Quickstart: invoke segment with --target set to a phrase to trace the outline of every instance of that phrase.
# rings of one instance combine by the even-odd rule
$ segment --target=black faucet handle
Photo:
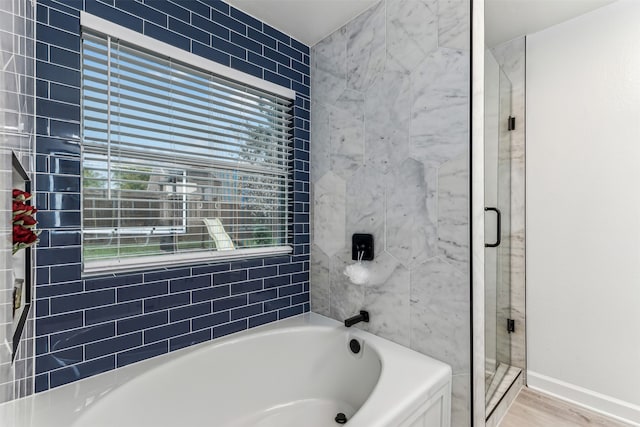
[[[369,322],[370,317],[368,311],[362,310],[361,309],[360,314],[359,314],[347,319],[345,319],[344,324],[346,327],[350,327],[360,322]]]

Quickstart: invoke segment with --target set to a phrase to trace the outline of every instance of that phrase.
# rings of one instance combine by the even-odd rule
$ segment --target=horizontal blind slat
[[[112,44],[116,53],[121,55],[123,60],[126,58],[139,63],[143,69],[154,70],[161,74],[166,68],[169,63],[175,72],[182,72],[181,76],[187,79],[193,79],[197,76],[201,79],[209,79],[223,90],[237,94],[241,94],[248,99],[255,99],[259,98],[264,99],[285,111],[290,107],[291,100],[275,94],[268,92],[212,74],[205,70],[198,69],[189,65],[185,65],[156,53],[151,53],[147,52],[143,49],[129,47],[124,44],[119,44],[112,39]],[[89,41],[85,46],[91,60],[97,64],[107,64],[103,54],[106,50],[106,41],[98,37],[94,38],[86,37],[86,32],[82,37]]]
[[[270,179],[285,178],[289,176],[289,169],[279,169],[266,167],[262,164],[250,164],[246,162],[233,162],[217,161],[215,157],[208,162],[201,158],[189,157],[182,155],[172,159],[167,159],[165,151],[160,155],[154,155],[147,152],[141,153],[134,150],[125,150],[118,148],[117,152],[112,153],[111,159],[118,164],[137,166],[140,174],[146,168],[158,166],[158,161],[164,169],[195,173],[208,173],[212,176],[208,179],[216,181],[222,179],[219,174],[234,172],[239,176],[246,177],[250,179],[261,178],[265,181]],[[101,149],[95,151],[92,147],[88,147],[85,152],[86,162],[92,162],[84,168],[98,172],[106,172],[106,165],[99,167],[106,162],[107,152]],[[176,173],[166,173],[159,171],[149,173],[153,175],[172,176]],[[131,160],[136,154],[145,157],[136,162]],[[100,175],[95,177],[95,179],[101,179]]]
[[[275,104],[268,93],[261,93],[249,101],[245,100],[251,91],[248,87],[244,87],[239,91],[229,90],[229,81],[221,84],[213,79],[207,77],[196,79],[185,73],[178,73],[179,81],[186,82],[183,86],[188,87],[188,83],[199,84],[214,84],[216,88],[219,98],[229,100],[249,106],[253,106],[258,101],[269,107],[280,111],[286,115],[290,109],[291,100],[277,99]],[[120,65],[118,58],[111,58],[115,66],[115,70],[121,72],[131,71],[135,75],[141,75],[149,79],[155,79],[159,81],[167,80],[165,73],[168,68],[167,65],[157,69],[155,73],[151,73],[151,68],[141,63],[133,63],[122,62]],[[88,53],[94,53],[94,56],[86,55],[87,51],[85,48],[84,67],[95,71],[106,68],[107,63],[104,51],[93,51],[89,48]],[[172,83],[177,84],[177,80]]]
[[[83,234],[84,260],[121,258],[228,249],[282,247],[291,236],[290,194],[292,101],[172,60],[152,52],[112,40],[109,53],[106,36],[84,33],[83,38]]]
[[[136,113],[148,113],[157,118],[144,118],[145,122],[150,123],[148,122],[165,127],[171,127],[175,129],[180,129],[184,131],[189,131],[197,133],[207,133],[203,128],[198,126],[189,126],[185,124],[179,126],[175,126],[175,123],[170,124],[166,121],[172,118],[171,116],[165,117],[157,115],[151,110],[145,108],[140,110]],[[129,114],[125,112],[117,112],[119,113],[114,115],[121,119],[123,118],[130,119],[133,121],[140,120],[140,116],[136,114]],[[282,133],[269,132],[264,135],[270,136],[273,135],[281,138],[272,138],[278,140],[285,141],[289,139],[289,135]],[[218,129],[230,132],[238,132],[237,128],[233,127],[232,124],[225,126],[219,126]],[[199,120],[194,118],[190,120],[190,123],[206,126],[210,123],[205,120]],[[100,110],[93,106],[87,105],[86,107],[87,111],[100,112]]]
[[[240,113],[244,112],[263,121],[267,119],[275,121],[283,128],[291,116],[288,112],[280,110],[274,110],[263,104],[261,100],[251,104],[233,98],[220,96],[208,97],[200,96],[198,91],[206,91],[207,87],[195,88],[183,87],[170,80],[157,80],[157,83],[153,83],[152,76],[137,75],[133,76],[112,73],[112,92],[119,97],[126,97],[128,92],[155,99],[180,103],[191,106],[201,106],[201,104],[195,101],[199,100],[205,103],[221,107],[210,112],[220,112],[220,108],[231,108]],[[96,89],[96,94],[104,93],[100,90],[97,90],[104,81],[102,77],[98,78],[93,78],[89,75],[86,83],[94,83],[98,87],[88,86]],[[106,71],[88,64],[84,66],[87,71],[93,71],[97,74]],[[169,86],[170,90],[170,96],[164,93]],[[240,116],[234,112],[234,116]]]

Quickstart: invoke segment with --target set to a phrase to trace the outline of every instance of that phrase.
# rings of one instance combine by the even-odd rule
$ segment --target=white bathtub
[[[348,427],[450,427],[451,370],[449,366],[386,340],[354,328],[346,328],[338,322],[316,314],[309,313],[167,354],[18,400],[0,405],[0,424],[4,426],[28,427],[157,427],[164,426],[265,427],[331,427],[339,425],[334,419],[340,411],[348,417]],[[362,346],[360,353],[354,354],[348,346],[353,338]]]

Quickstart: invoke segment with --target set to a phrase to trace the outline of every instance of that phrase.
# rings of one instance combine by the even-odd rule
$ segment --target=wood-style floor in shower
[[[525,387],[521,391],[498,427],[581,427],[585,426],[596,427],[627,427],[631,425],[611,419],[599,414],[540,393],[535,392]]]

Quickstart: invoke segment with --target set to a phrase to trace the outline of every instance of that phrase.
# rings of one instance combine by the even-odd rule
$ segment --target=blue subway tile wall
[[[37,90],[36,187],[40,226],[43,230],[37,256],[36,317],[36,391],[41,391],[175,350],[309,311],[309,47],[219,0],[38,0],[37,15],[36,79]],[[80,9],[87,12],[233,68],[295,90],[292,171],[292,255],[279,256],[114,274],[85,278],[81,272],[80,121]]]

